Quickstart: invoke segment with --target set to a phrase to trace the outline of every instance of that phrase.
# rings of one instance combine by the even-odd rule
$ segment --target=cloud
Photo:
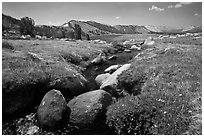
[[[187,5],[193,3],[191,2],[180,2],[180,4]]]
[[[187,5],[193,3],[191,2],[179,2],[181,3],[177,3],[175,6],[175,8],[179,8],[183,6],[183,5]]]
[[[194,16],[203,16],[201,14],[195,13]]]
[[[169,5],[168,8],[173,8],[173,5]]]
[[[118,16],[116,17],[114,18],[116,19],[120,19],[120,17]]]
[[[50,21],[46,24],[48,25],[52,25],[57,26],[63,24],[59,22],[54,22]]]
[[[178,8],[182,7],[182,4],[179,3],[175,5],[175,8]]]
[[[154,5],[153,4],[151,8],[149,8],[149,12],[150,11],[154,10],[160,12],[158,11],[163,11],[165,10]]]

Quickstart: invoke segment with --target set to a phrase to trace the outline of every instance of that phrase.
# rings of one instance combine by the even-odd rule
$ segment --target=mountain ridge
[[[171,27],[167,26],[163,26],[145,25],[147,26],[139,25],[109,25],[100,23],[93,21],[84,21],[72,20],[66,23],[72,23],[77,24],[81,26],[82,30],[85,30],[85,34],[86,33],[93,35],[114,34],[141,34],[158,33],[185,33],[190,32],[194,33],[198,32],[202,32],[202,26],[190,26],[182,28]],[[95,32],[93,32],[93,30],[97,31],[97,33]],[[85,26],[89,27],[87,28],[83,27]],[[62,26],[65,24],[66,24],[65,22]]]
[[[140,34],[163,33],[191,33],[202,32],[202,26],[191,26],[183,28],[176,28],[165,26],[161,26],[145,25],[147,26],[139,25],[110,25],[104,24],[94,21],[85,21],[75,20],[71,20],[67,22],[66,22],[61,25],[57,26],[51,25],[35,25],[35,26],[40,33],[36,33],[39,34],[46,34],[41,32],[43,31],[52,32],[60,33],[59,35],[63,35],[61,33],[60,31],[65,32],[65,35],[73,35],[68,33],[73,33],[74,29],[74,25],[77,24],[81,27],[82,33],[85,37],[86,34],[93,35],[98,35],[117,34]],[[17,30],[18,32],[20,20],[4,14],[2,12],[2,25],[3,30]]]

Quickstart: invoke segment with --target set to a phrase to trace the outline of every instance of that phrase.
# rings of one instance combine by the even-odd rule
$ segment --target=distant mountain
[[[14,18],[10,16],[3,14],[2,15],[2,27],[3,31],[9,30],[12,31],[19,31],[20,25],[20,20]]]
[[[182,28],[175,28],[167,26],[155,26],[149,25],[144,27],[148,28],[147,29],[153,32],[162,33],[178,33],[182,32]]]
[[[115,26],[114,26],[120,33],[125,34],[145,34],[150,33],[152,32],[143,26],[131,25],[117,25]]]
[[[117,34],[138,34],[159,33],[189,33],[202,32],[202,26],[196,27],[197,26],[192,26],[184,28],[176,28],[165,26],[154,26],[150,25],[146,26],[130,25],[117,25],[113,26],[105,24],[103,24],[93,21],[82,21],[72,20],[68,22],[67,22],[62,25],[58,26],[37,25],[35,27],[35,34],[43,36],[52,37],[60,37],[58,38],[64,37],[73,38],[75,34],[74,35],[74,30],[75,24],[77,24],[81,27],[82,31],[82,37],[86,37],[86,34],[93,35]],[[2,14],[2,24],[3,34],[12,32],[12,33],[20,35],[19,32],[20,24],[20,20],[9,16],[4,14]]]
[[[80,21],[72,20],[68,22],[63,24],[62,27],[69,28],[67,27],[74,28],[74,25],[77,24],[81,27],[83,33],[94,35],[98,35],[111,34],[111,32],[103,30],[102,30],[98,28],[93,25],[90,25],[89,23],[82,21]]]
[[[80,21],[72,20],[62,25],[64,27],[74,27],[74,24],[79,24],[82,29],[83,32],[86,33],[93,35],[97,35],[112,34],[145,34],[150,33],[152,32],[143,26],[131,25],[117,25],[113,26],[99,23],[92,21]]]
[[[99,23],[92,21],[88,21],[85,23],[89,23],[88,24],[93,26],[101,30],[103,30],[107,32],[113,33],[117,33],[116,34],[121,32],[113,26]]]
[[[54,26],[40,25],[36,25],[34,31],[35,34],[37,35],[51,37],[57,38],[61,38],[65,37],[72,38],[74,37],[74,29],[72,28],[66,28],[58,26]],[[8,38],[16,38],[21,36],[20,33],[20,20],[4,14],[2,14],[2,32],[3,36],[7,37]]]
[[[185,32],[188,33],[186,32],[191,33],[198,33],[202,32],[202,26],[190,26],[185,28],[181,31],[184,32]]]

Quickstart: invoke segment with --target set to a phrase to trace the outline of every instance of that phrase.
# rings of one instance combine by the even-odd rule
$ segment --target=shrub
[[[75,23],[74,29],[75,27],[75,37],[76,35],[75,39],[77,40],[81,39],[81,29],[80,25],[76,24]]]
[[[108,126],[118,134],[122,134],[125,135],[129,134],[133,135],[134,134],[147,135],[152,134],[159,135],[163,134],[168,135],[172,135],[183,134],[189,129],[189,125],[191,121],[190,118],[191,118],[189,110],[193,110],[192,105],[188,104],[189,99],[184,93],[182,98],[176,93],[171,93],[166,92],[165,94],[159,91],[151,92],[148,93],[139,95],[140,96],[127,96],[121,99],[117,102],[108,107],[106,115],[108,116],[106,122]]]
[[[20,26],[20,31],[22,35],[30,35],[32,37],[36,36],[34,34],[34,27],[35,23],[33,19],[28,17],[23,17],[22,19],[21,17]]]
[[[106,115],[107,115],[107,117],[106,122],[109,127],[117,133],[115,134],[121,134],[125,135],[131,134],[129,135],[138,134],[150,134],[150,130],[153,125],[153,121],[151,119],[154,117],[155,113],[155,109],[151,107],[152,108],[146,108],[140,105],[140,100],[138,97],[132,96],[126,96],[117,102],[108,107]]]
[[[86,38],[89,42],[90,39],[89,34],[86,34]]]
[[[124,88],[129,93],[136,93],[137,97],[134,99],[128,96],[111,105],[108,109],[107,114],[107,123],[111,129],[112,129],[118,134],[163,134],[167,135],[188,134],[202,134],[202,129],[200,116],[201,114],[201,96],[202,92],[201,87],[201,54],[199,50],[200,47],[196,49],[191,46],[189,51],[179,50],[174,48],[166,50],[164,53],[157,51],[152,51],[158,55],[151,58],[147,58],[139,60],[134,60],[130,69],[122,73],[118,78],[120,89]],[[138,90],[139,92],[135,92],[135,86],[139,86]]]
[[[9,43],[4,41],[3,43],[2,41],[2,48],[7,49],[9,49],[14,50],[14,49],[13,45]]]
[[[144,72],[140,71],[132,71],[132,69],[128,69],[130,70],[125,71],[120,75],[119,76],[117,79],[118,79],[118,88],[125,91],[126,92],[132,95],[136,95],[140,94],[141,90],[142,87],[146,79],[146,74]]]
[[[66,61],[76,65],[78,64],[83,60],[82,57],[78,56],[80,55],[73,54],[62,52],[61,55]]]

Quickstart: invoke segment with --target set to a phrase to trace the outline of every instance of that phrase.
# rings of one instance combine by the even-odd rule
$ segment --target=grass
[[[70,99],[72,97],[87,91],[86,86],[87,81],[81,74],[83,67],[77,66],[80,62],[92,59],[96,56],[101,52],[111,49],[111,47],[99,44],[89,43],[88,41],[84,42],[80,41],[75,42],[61,41],[55,41],[25,40],[3,40],[2,59],[2,85],[3,107],[3,113],[12,113],[16,111],[19,111],[24,108],[29,106],[31,104],[36,100],[40,101],[45,93],[50,90],[54,88],[60,90],[64,96]]]
[[[150,121],[154,123],[154,127],[152,127],[152,131],[149,131],[149,133],[154,134],[172,134],[170,135],[179,134],[202,134],[202,125],[201,121],[202,109],[201,105],[202,99],[202,91],[201,87],[202,79],[201,75],[202,73],[202,50],[200,45],[192,45],[170,44],[165,44],[161,43],[156,45],[152,51],[147,50],[143,51],[144,57],[139,59],[139,58],[132,59],[132,65],[131,69],[125,72],[118,78],[119,82],[119,85],[125,85],[130,84],[124,89],[120,89],[125,91],[134,95],[135,92],[140,99],[140,105],[144,107],[150,108],[154,107],[158,113],[155,117],[151,118]],[[155,55],[151,56],[147,57],[147,55]]]
[[[168,39],[156,40],[155,46],[145,46],[137,58],[134,58],[130,61],[132,65],[130,69],[122,73],[118,79],[119,84],[118,88],[123,92],[129,94],[123,94],[127,97],[121,98],[108,108],[106,121],[110,128],[114,130],[116,134],[161,134],[174,135],[178,134],[189,135],[198,135],[202,134],[202,75],[202,45],[200,39],[186,38],[172,39]],[[20,105],[28,103],[27,97],[34,99],[36,98],[36,93],[44,93],[53,88],[63,91],[63,95],[67,94],[69,95],[78,90],[77,94],[81,93],[80,83],[74,77],[83,81],[83,77],[80,74],[83,69],[81,63],[91,60],[101,52],[107,52],[112,48],[108,45],[98,44],[88,41],[80,41],[72,42],[68,41],[36,40],[3,40],[2,59],[2,95],[3,109],[10,107],[11,111]],[[121,35],[113,36],[105,35],[103,40],[122,42],[127,39],[142,39],[150,35]],[[39,60],[37,60],[28,54],[28,52],[34,53]],[[126,63],[122,55],[118,60],[122,63]],[[123,52],[119,54],[124,54],[124,58],[127,57]],[[101,37],[96,36],[95,40]],[[24,98],[22,102],[22,95]],[[39,99],[40,102],[42,96]]]
[[[178,44],[193,45],[202,45],[202,38],[197,39],[193,39],[195,38],[188,36],[190,37],[185,37],[177,38],[173,39],[167,38],[160,40],[155,40],[160,43],[165,43]]]
[[[7,42],[2,42],[2,48],[7,49],[14,50],[14,47],[10,44]]]
[[[91,40],[99,39],[109,42],[113,42],[115,41],[120,42],[124,42],[126,40],[134,39],[139,40],[143,40],[151,36],[151,37],[155,37],[158,35],[156,34],[118,34],[116,35],[109,35],[97,36],[93,36],[92,35]]]

